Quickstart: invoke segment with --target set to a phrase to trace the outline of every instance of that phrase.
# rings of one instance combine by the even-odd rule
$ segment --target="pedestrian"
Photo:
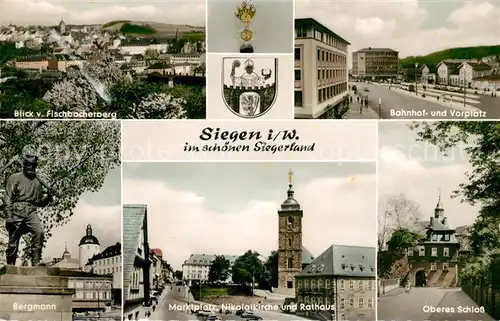
[[[153,308],[153,313],[155,311],[156,307],[156,305],[153,305],[152,310]]]
[[[411,289],[411,284],[409,280],[407,280],[406,285],[406,293],[409,294]]]

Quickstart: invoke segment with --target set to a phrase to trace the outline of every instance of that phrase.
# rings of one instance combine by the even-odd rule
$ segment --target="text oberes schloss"
[[[184,152],[264,152],[273,154],[283,152],[313,152],[315,149],[315,143],[301,143],[299,135],[296,129],[269,129],[266,131],[254,131],[238,130],[228,131],[220,128],[208,127],[203,129],[198,137],[200,141],[194,142],[186,142],[184,146]]]

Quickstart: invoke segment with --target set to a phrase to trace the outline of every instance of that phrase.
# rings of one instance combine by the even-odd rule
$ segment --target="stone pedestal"
[[[29,267],[5,266],[0,269],[0,319],[23,321],[39,320],[50,321],[72,321],[72,302],[74,290],[68,288],[68,278],[60,275],[60,269],[56,268],[42,267]]]

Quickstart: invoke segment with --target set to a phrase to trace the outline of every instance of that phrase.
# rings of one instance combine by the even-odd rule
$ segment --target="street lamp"
[[[415,92],[417,96],[418,94],[418,89],[417,78],[418,74],[417,69],[419,65],[418,63],[415,63]]]

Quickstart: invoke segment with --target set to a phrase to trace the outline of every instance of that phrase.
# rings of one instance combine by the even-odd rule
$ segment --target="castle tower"
[[[278,288],[282,288],[295,289],[295,275],[301,272],[302,246],[302,221],[303,213],[298,202],[294,198],[292,179],[293,174],[290,170],[288,177],[289,188],[287,192],[287,198],[283,203],[278,213],[279,219],[279,234],[278,257]]]
[[[62,18],[61,19],[61,20],[59,24],[59,32],[61,35],[65,33],[66,31],[66,26]]]
[[[88,261],[96,254],[100,253],[100,245],[98,239],[92,235],[92,229],[90,223],[86,229],[86,234],[81,240],[79,244],[79,260],[80,268],[83,270]]]

